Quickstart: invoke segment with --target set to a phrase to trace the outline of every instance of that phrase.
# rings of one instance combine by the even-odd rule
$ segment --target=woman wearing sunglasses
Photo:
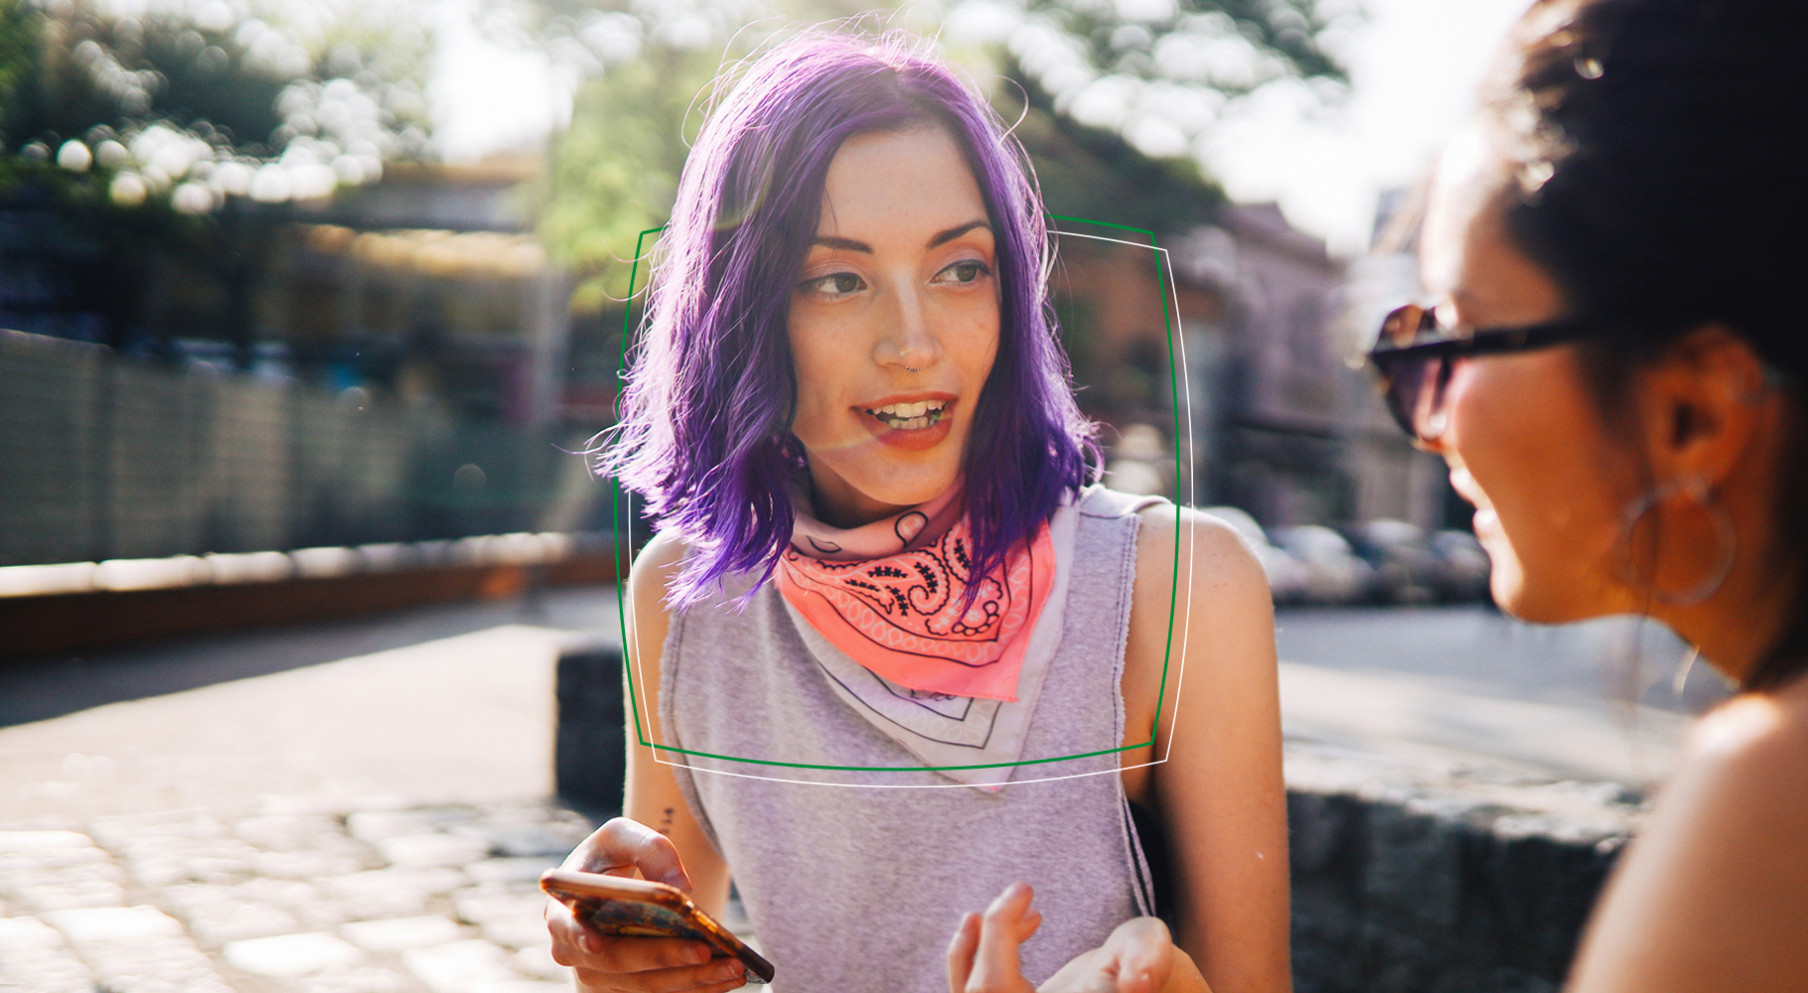
[[[1572,993],[1808,990],[1808,597],[1808,141],[1808,7],[1797,0],[1544,0],[1519,20],[1484,90],[1483,113],[1442,158],[1421,236],[1422,275],[1432,307],[1406,306],[1389,315],[1370,356],[1394,416],[1421,446],[1446,458],[1454,488],[1476,506],[1475,531],[1492,556],[1491,592],[1502,607],[1528,621],[1560,623],[1615,614],[1642,613],[1673,627],[1742,692],[1703,720],[1684,759],[1605,891],[1571,972]],[[995,947],[1008,946],[1008,927],[982,929]]]
[[[1436,307],[1395,311],[1371,354],[1395,416],[1422,446],[1445,457],[1454,487],[1476,506],[1475,530],[1493,557],[1492,594],[1505,609],[1526,620],[1553,623],[1640,612],[1670,625],[1742,692],[1702,721],[1680,767],[1604,893],[1572,972],[1572,991],[1808,990],[1808,679],[1808,407],[1808,326],[1801,287],[1808,284],[1808,11],[1785,0],[1555,0],[1535,4],[1519,22],[1485,94],[1484,114],[1442,160],[1422,235],[1422,276]]]

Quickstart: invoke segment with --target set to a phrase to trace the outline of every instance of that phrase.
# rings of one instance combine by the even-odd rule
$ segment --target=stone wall
[[[1557,782],[1492,770],[1415,767],[1290,742],[1287,757],[1291,838],[1294,972],[1297,993],[1539,993],[1560,989],[1592,904],[1642,812],[1635,797],[1614,784]]]

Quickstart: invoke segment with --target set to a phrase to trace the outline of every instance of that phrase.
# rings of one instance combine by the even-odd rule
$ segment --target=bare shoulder
[[[661,532],[648,542],[633,559],[627,583],[628,600],[626,622],[627,650],[650,698],[657,694],[661,656],[669,628],[670,616],[665,599],[671,583],[682,567],[687,548],[684,542]]]
[[[1808,932],[1808,684],[1799,684],[1780,693],[1743,695],[1702,719],[1679,767],[1604,898],[1578,966],[1576,991],[1717,989],[1727,991],[1808,988],[1808,948],[1799,939]]]
[[[1142,510],[1138,542],[1135,589],[1126,654],[1123,690],[1128,714],[1140,731],[1169,723],[1179,710],[1209,709],[1246,707],[1252,688],[1273,684],[1275,677],[1272,601],[1260,562],[1232,527],[1206,514],[1165,504]],[[1204,685],[1203,692],[1176,693],[1183,669],[1189,687]],[[1179,699],[1179,708],[1160,705],[1162,701]]]
[[[1698,824],[1704,835],[1738,840],[1746,853],[1778,855],[1780,868],[1786,864],[1797,870],[1803,911],[1808,914],[1808,680],[1774,694],[1752,694],[1735,698],[1704,717],[1693,732],[1681,769],[1664,803],[1676,805],[1675,818]]]
[[[1721,766],[1729,771],[1744,770],[1756,775],[1808,771],[1808,702],[1808,679],[1773,694],[1749,694],[1732,699],[1701,719],[1692,736],[1689,751],[1692,760]]]
[[[1265,574],[1253,551],[1230,525],[1204,512],[1184,507],[1176,514],[1173,504],[1161,504],[1139,512],[1137,598],[1139,602],[1148,598],[1161,599],[1170,593],[1189,598],[1193,609],[1214,612],[1245,610],[1253,600],[1268,605],[1270,596]]]
[[[659,532],[634,556],[630,570],[629,589],[641,604],[662,602],[669,583],[677,575],[688,549],[685,542],[664,532]]]

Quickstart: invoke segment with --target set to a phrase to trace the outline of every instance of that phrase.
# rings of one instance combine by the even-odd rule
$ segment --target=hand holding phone
[[[747,982],[767,983],[773,979],[774,967],[722,925],[696,907],[682,890],[662,883],[562,869],[548,869],[539,880],[543,890],[572,909],[574,915],[603,936],[631,938],[672,938],[703,942],[711,951],[711,959],[731,959],[743,965]]]
[[[746,964],[739,958],[713,958],[718,947],[702,939],[602,934],[582,910],[581,894],[573,893],[571,902],[549,895],[545,914],[555,961],[572,968],[580,991],[690,991],[694,993],[723,993],[749,982]],[[668,837],[633,819],[618,816],[603,825],[568,857],[562,871],[638,883],[634,876],[665,883],[682,895],[690,891],[690,880],[676,849]]]

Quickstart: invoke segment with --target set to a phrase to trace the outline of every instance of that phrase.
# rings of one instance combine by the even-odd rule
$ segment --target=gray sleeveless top
[[[730,582],[720,595],[673,616],[662,660],[661,722],[672,750],[662,750],[694,815],[730,867],[761,948],[777,968],[773,990],[785,993],[935,993],[946,990],[945,949],[965,911],[980,911],[1014,879],[1030,882],[1045,922],[1021,952],[1024,976],[1039,984],[1074,956],[1101,943],[1119,922],[1152,912],[1148,875],[1118,772],[1125,717],[1120,688],[1134,577],[1137,509],[1150,502],[1093,486],[1080,500],[1075,559],[1061,635],[1025,738],[1025,761],[998,793],[960,785],[930,770],[834,693],[771,583],[761,589],[743,614],[725,605],[750,582]]]

